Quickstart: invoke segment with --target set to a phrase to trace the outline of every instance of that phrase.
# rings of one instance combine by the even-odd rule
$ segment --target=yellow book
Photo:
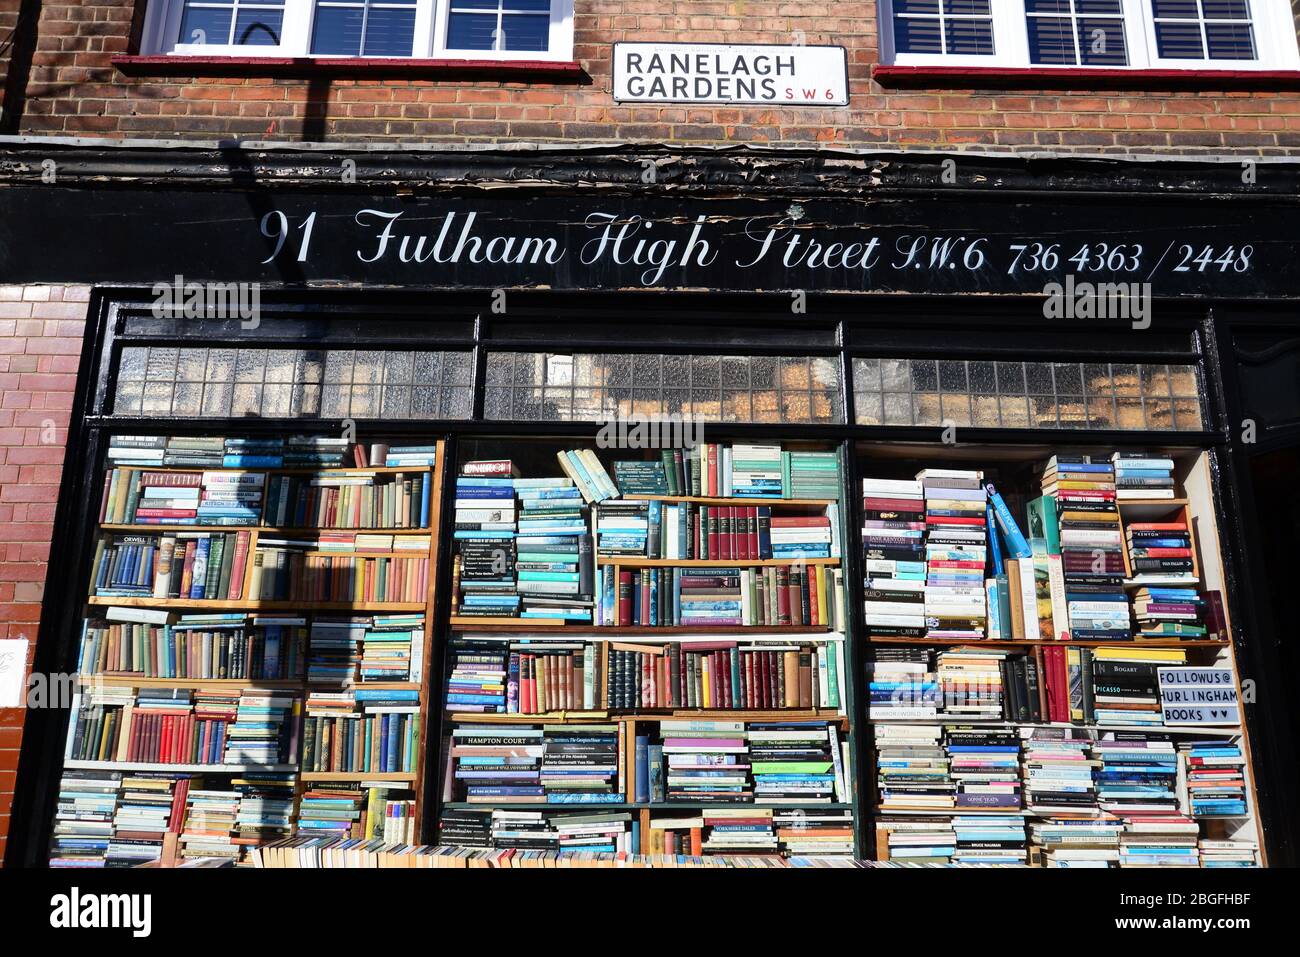
[[[823,625],[827,623],[828,617],[826,611],[827,607],[826,572],[826,566],[813,566],[815,573],[817,600],[817,620],[814,624]]]
[[[713,707],[712,700],[712,676],[709,658],[708,656],[701,656],[700,663],[700,673],[701,687],[703,699],[702,707],[709,708]]]
[[[1093,654],[1094,659],[1111,660],[1130,660],[1177,663],[1186,663],[1186,651],[1182,649],[1168,649],[1141,647],[1099,647],[1094,649]]]

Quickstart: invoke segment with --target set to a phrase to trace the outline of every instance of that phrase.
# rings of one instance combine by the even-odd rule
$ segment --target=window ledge
[[[496,79],[510,81],[534,79],[556,82],[571,82],[586,79],[587,75],[580,63],[573,61],[506,59],[438,59],[339,57],[174,56],[160,55],[119,55],[111,58],[112,65],[122,73],[135,76],[189,77],[193,76],[278,77],[344,76],[362,78],[430,76],[451,79]]]
[[[1012,68],[990,67],[876,65],[871,76],[882,86],[954,88],[1002,88],[1055,90],[1171,87],[1177,89],[1237,90],[1258,89],[1300,89],[1300,70],[1193,70],[1171,69],[1057,68]]]

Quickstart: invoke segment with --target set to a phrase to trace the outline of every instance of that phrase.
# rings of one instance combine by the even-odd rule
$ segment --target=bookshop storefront
[[[567,631],[569,645],[638,636],[621,654],[646,654],[656,632],[699,635],[673,614],[655,621],[646,607],[573,609],[553,599],[473,620],[491,602],[465,584],[474,564],[462,541],[503,520],[499,505],[472,507],[465,475],[559,479],[555,455],[586,447],[621,485],[625,460],[672,461],[634,439],[605,443],[611,423],[665,419],[698,424],[731,477],[711,486],[684,467],[663,500],[679,509],[739,502],[739,448],[778,447],[795,471],[827,453],[836,461],[830,490],[779,474],[790,529],[830,523],[832,543],[793,617],[737,618],[739,630],[812,656],[812,687],[778,695],[791,717],[824,719],[835,761],[824,836],[858,859],[899,857],[911,805],[877,777],[877,754],[909,742],[876,733],[875,663],[941,653],[959,642],[898,622],[903,560],[872,536],[889,528],[914,476],[945,469],[995,484],[1017,520],[1073,460],[1091,466],[1129,452],[1156,464],[1148,496],[1118,501],[1126,545],[1114,588],[1084,581],[1079,594],[1101,596],[1146,582],[1199,588],[1191,629],[1137,607],[1133,626],[1171,667],[1229,674],[1242,699],[1234,723],[1206,728],[1244,758],[1241,802],[1216,815],[1181,783],[1177,810],[1196,822],[1200,857],[1294,863],[1290,816],[1297,797],[1285,610],[1278,582],[1298,520],[1288,491],[1300,447],[1294,210],[1297,169],[1279,165],[1247,187],[1234,166],[964,158],[951,185],[939,157],[534,152],[389,154],[56,146],[0,148],[0,250],[8,283],[93,285],[56,528],[35,671],[100,675],[111,687],[93,708],[159,708],[147,692],[177,673],[95,666],[85,636],[113,626],[187,628],[176,616],[252,614],[294,612],[312,630],[314,614],[420,615],[419,624],[375,617],[367,627],[418,631],[403,682],[379,682],[380,706],[419,717],[401,728],[403,754],[340,774],[289,749],[238,752],[284,784],[294,820],[308,818],[327,783],[354,788],[380,774],[407,821],[397,841],[486,845],[471,819],[476,798],[447,739],[483,701],[448,680],[468,642]],[[349,526],[405,529],[421,565],[411,594],[247,593],[218,570],[212,598],[113,590],[104,550],[150,547],[148,526],[185,513],[184,494],[123,520],[105,474],[148,464],[213,467],[242,468],[419,468],[410,520]],[[56,815],[67,772],[158,771],[133,738],[88,751],[89,736],[75,707],[27,714],[8,859],[28,865],[78,853]],[[711,698],[620,699],[612,682],[566,706],[617,726],[619,850],[663,851],[683,828],[670,761],[665,795],[637,775],[640,747],[662,747],[673,715],[783,718],[740,691],[725,711]],[[230,542],[230,561],[299,548],[291,533],[332,523],[269,518],[273,490],[210,494],[204,477],[201,501],[226,501],[230,519],[252,507],[252,539]],[[630,557],[596,537],[594,591],[629,566],[672,594],[672,569],[778,561],[741,551]],[[1072,726],[1104,736],[1103,702],[1016,701],[1012,690],[994,717],[1021,730],[1029,754],[1033,727]],[[183,674],[194,693],[234,693],[259,684],[311,695],[314,637],[296,664],[286,655],[216,692],[208,674]],[[1029,660],[1046,681],[1057,667],[1024,611],[978,637]],[[1067,627],[1081,646],[1102,648],[1130,625],[1074,617],[1074,593]],[[1157,560],[1162,546],[1193,567],[1171,581],[1143,579],[1136,561]],[[1171,754],[1198,736],[1167,718]],[[290,435],[319,439],[299,460],[283,450]],[[195,775],[222,759],[211,751],[182,763]],[[1024,852],[1030,863],[1051,863],[1051,844]],[[604,676],[609,658],[577,655]],[[1132,551],[1159,532],[1156,555]],[[774,836],[783,854],[813,853]],[[41,181],[51,152],[58,179]],[[532,558],[543,575],[564,565]]]

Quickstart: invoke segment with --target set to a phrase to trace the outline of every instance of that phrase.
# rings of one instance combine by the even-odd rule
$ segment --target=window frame
[[[1255,60],[1203,59],[1194,60],[1159,58],[1155,36],[1153,9],[1149,0],[1121,0],[1128,60],[1126,65],[1040,64],[1031,62],[1028,39],[1027,16],[1023,0],[990,0],[995,50],[991,55],[964,54],[960,55],[898,53],[894,41],[894,0],[879,0],[878,9],[881,65],[905,67],[981,67],[995,70],[1018,69],[1048,72],[1102,70],[1106,71],[1179,70],[1194,74],[1233,71],[1300,70],[1300,45],[1291,6],[1279,0],[1248,0],[1256,51]]]
[[[568,62],[573,56],[573,0],[551,0],[548,49],[544,51],[528,50],[481,50],[449,49],[446,45],[449,21],[454,0],[417,0],[413,48],[410,55],[314,54],[310,52],[316,0],[285,0],[280,45],[195,44],[182,42],[179,34],[185,0],[151,0],[147,11],[141,46],[141,54],[186,57],[272,58],[292,57],[319,60],[357,59],[390,61],[398,65],[406,60],[527,61]]]

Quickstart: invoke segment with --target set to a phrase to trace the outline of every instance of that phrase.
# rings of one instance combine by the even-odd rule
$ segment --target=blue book
[[[638,803],[645,803],[649,801],[649,735],[637,735],[635,739],[635,766],[636,770],[635,781],[634,801]]]
[[[1001,552],[1001,541],[997,531],[996,516],[991,502],[986,502],[986,525],[988,537],[989,551],[992,559],[993,577],[997,577],[1005,574],[1004,564]]]
[[[1018,527],[1012,514],[993,484],[987,483],[985,487],[989,503],[993,508],[998,528],[1008,549],[1013,557],[1019,559],[1027,559],[1032,557],[1032,551],[1026,539]]]

